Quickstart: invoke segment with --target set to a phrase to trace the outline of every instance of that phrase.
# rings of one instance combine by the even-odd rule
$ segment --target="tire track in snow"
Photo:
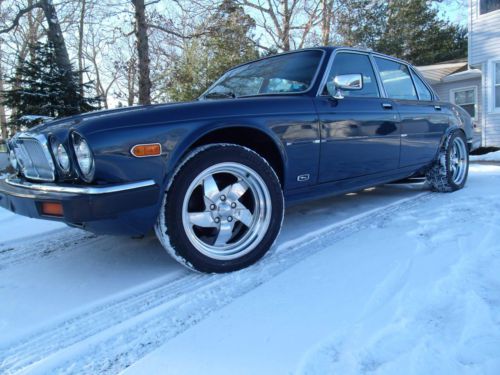
[[[424,199],[430,199],[432,195],[426,192],[374,209],[340,222],[331,224],[314,232],[279,245],[257,264],[241,271],[224,275],[207,275],[188,273],[178,279],[131,293],[126,293],[115,300],[96,307],[20,342],[16,343],[1,351],[0,360],[0,372],[12,373],[23,370],[32,373],[115,373],[127,367],[164,343],[237,298],[276,276],[300,261],[349,236],[373,225],[374,220],[387,220],[395,211],[411,207]]]
[[[98,235],[72,228],[62,228],[47,233],[34,236],[34,238],[45,238],[42,240],[33,240],[33,237],[14,243],[8,242],[0,245],[0,268],[2,268],[27,261],[32,261],[34,257],[45,257],[62,250],[67,250],[81,243],[88,243],[89,240],[96,239]]]

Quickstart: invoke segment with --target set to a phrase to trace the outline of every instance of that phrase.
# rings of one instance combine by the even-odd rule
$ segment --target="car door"
[[[353,178],[396,169],[398,168],[400,148],[399,116],[394,104],[391,100],[381,97],[379,87],[369,54],[360,52],[346,51],[338,51],[333,58],[330,70],[327,74],[326,81],[320,95],[315,100],[320,122],[321,140],[321,148],[319,172],[319,182],[327,182]],[[354,91],[343,91],[343,99],[334,99],[335,89],[333,83],[334,77],[346,74],[362,74],[363,89]]]
[[[416,73],[411,71],[409,67],[404,63],[376,55],[375,60],[386,95],[394,101],[401,118],[401,143],[400,168],[424,164],[433,160],[437,152],[443,133],[448,125],[448,115],[438,104],[433,101],[433,95]]]

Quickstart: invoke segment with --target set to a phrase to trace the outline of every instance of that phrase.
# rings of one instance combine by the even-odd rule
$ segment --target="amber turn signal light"
[[[157,156],[161,155],[161,146],[158,142],[153,144],[139,144],[134,146],[131,150],[131,154],[136,157],[142,157]]]
[[[57,216],[62,217],[63,215],[63,208],[61,203],[53,202],[43,202],[41,207],[42,213],[42,214],[50,216]]]

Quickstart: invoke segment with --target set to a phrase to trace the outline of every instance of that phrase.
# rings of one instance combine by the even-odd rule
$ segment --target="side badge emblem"
[[[304,182],[309,180],[310,179],[310,175],[308,174],[305,174],[297,176],[297,181],[300,182]]]

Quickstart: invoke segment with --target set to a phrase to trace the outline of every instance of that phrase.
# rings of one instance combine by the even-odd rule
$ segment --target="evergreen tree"
[[[85,97],[81,94],[90,88],[90,83],[84,83],[82,88],[79,82],[79,72],[72,72],[72,81],[67,85],[67,72],[61,70],[55,62],[56,57],[53,45],[50,42],[46,44],[38,43],[32,46],[34,52],[32,60],[20,61],[16,73],[6,81],[12,89],[3,92],[4,104],[9,107],[16,109],[16,118],[12,119],[13,125],[17,127],[35,125],[29,121],[22,120],[33,116],[62,117],[99,109],[100,98],[94,97]]]
[[[438,12],[432,5],[432,0],[392,0],[388,2],[375,0],[360,0],[344,3],[339,20],[339,32],[347,45],[362,46],[407,60],[416,65],[425,65],[441,61],[465,57],[467,53],[467,36],[464,28],[442,20],[438,17]]]
[[[228,69],[235,65],[259,58],[258,51],[251,39],[251,34],[255,26],[255,21],[245,13],[242,7],[233,0],[224,0],[218,8],[216,14],[207,21],[208,27],[211,31],[207,36],[190,40],[186,42],[183,53],[178,59],[173,61],[173,68],[171,83],[167,89],[170,99],[177,101],[185,101],[192,100],[200,95],[219,77]]]

